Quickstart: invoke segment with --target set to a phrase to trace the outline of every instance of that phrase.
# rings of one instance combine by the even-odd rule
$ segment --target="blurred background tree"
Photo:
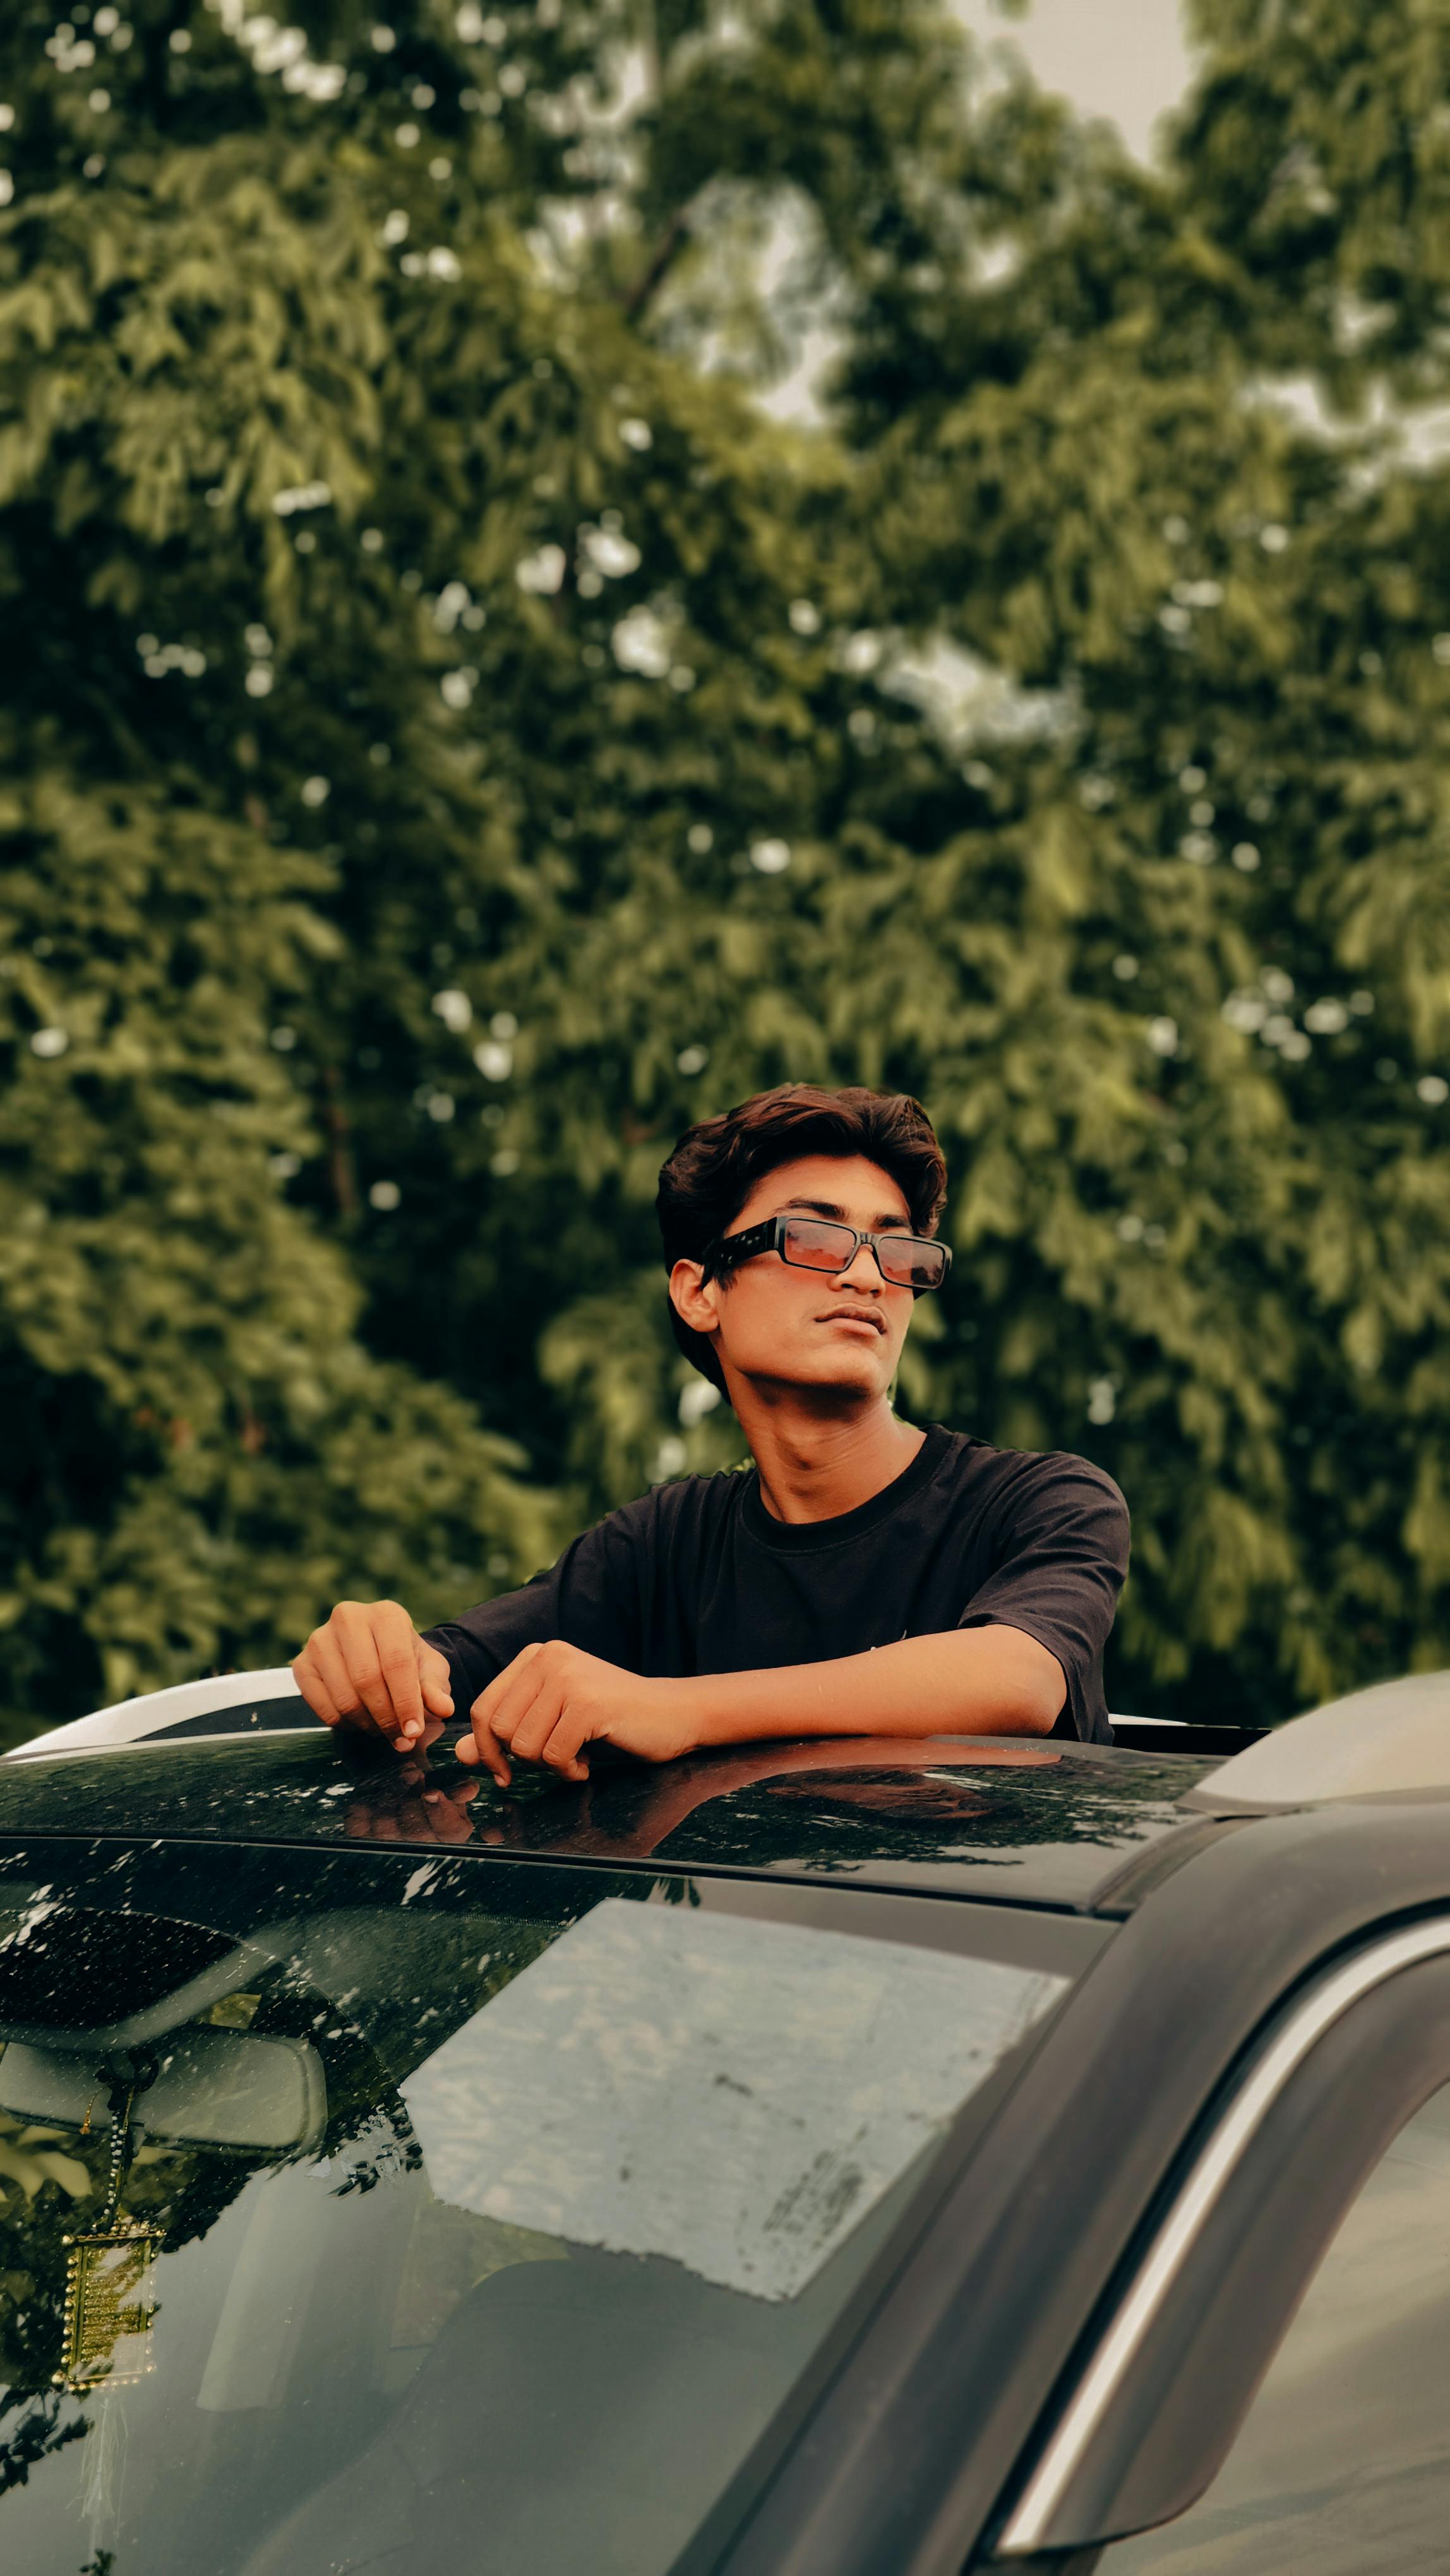
[[[1124,1482],[1137,1532],[1112,1693],[1167,1714],[1273,1716],[1370,1675],[1450,1659],[1447,1300],[1445,736],[1450,594],[1445,528],[1446,31],[1407,0],[1213,0],[1169,152],[1151,172],[922,0],[786,0],[783,6],[306,7],[287,28],[237,0],[12,12],[1,35],[0,401],[8,962],[0,1336],[28,1428],[4,1467],[13,1698],[50,1716],[189,1670],[284,1655],[339,1590],[398,1590],[421,1616],[519,1577],[561,1534],[655,1477],[734,1458],[734,1427],[668,1339],[650,1206],[658,1164],[682,1124],[780,1079],[863,1080],[915,1089],[937,1117],[953,1168],[954,1290],[921,1324],[901,1400],[994,1440],[1085,1450]],[[815,413],[781,422],[758,398],[805,344],[831,350]]]

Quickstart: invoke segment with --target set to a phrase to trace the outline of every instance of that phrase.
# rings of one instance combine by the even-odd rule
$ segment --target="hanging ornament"
[[[124,2184],[136,2085],[130,2084],[121,2109],[112,2108],[109,2185],[105,2204],[96,2227],[63,2238],[68,2254],[62,2368],[54,2374],[55,2383],[75,2392],[122,2385],[143,2378],[153,2366],[151,2337],[156,2305],[151,2295],[152,2269],[164,2232],[144,2222],[119,2216],[119,2202]]]

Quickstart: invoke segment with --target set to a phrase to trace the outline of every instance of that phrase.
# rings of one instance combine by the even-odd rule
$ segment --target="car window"
[[[1404,2576],[1444,2564],[1450,2504],[1450,2086],[1437,2093],[1404,2128],[1349,2210],[1275,2357],[1222,2471],[1198,2503],[1168,2527],[1108,2547],[1098,2562],[1097,2576],[1312,2576]]]
[[[929,1921],[959,1909],[916,1908],[922,1937],[870,1938],[873,1909],[900,1901],[825,1894],[812,1921],[751,1917],[736,1885],[412,1854],[125,1849],[101,1841],[79,1856],[56,1844],[0,1857],[0,2554],[12,2576],[72,2576],[78,2566],[211,2576],[457,2576],[486,2535],[489,2576],[649,2576],[670,2566],[790,2400],[798,2406],[871,2287],[872,2269],[990,2075],[1065,1991],[1069,1975],[933,1944]]]

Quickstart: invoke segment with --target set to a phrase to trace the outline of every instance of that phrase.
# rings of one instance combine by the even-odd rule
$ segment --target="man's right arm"
[[[615,1513],[573,1542],[555,1564],[526,1584],[420,1636],[403,1604],[391,1600],[339,1603],[311,1636],[291,1667],[303,1697],[324,1724],[348,1724],[385,1741],[401,1754],[415,1750],[452,1717],[467,1725],[474,1700],[527,1645],[561,1639],[624,1669],[640,1669],[639,1586],[635,1551],[640,1543],[640,1508]]]

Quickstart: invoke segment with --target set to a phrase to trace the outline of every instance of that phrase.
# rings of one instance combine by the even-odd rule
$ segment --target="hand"
[[[665,1762],[693,1749],[699,1741],[698,1718],[689,1681],[645,1679],[557,1640],[527,1645],[476,1699],[470,1712],[473,1737],[460,1739],[456,1756],[461,1763],[484,1763],[501,1788],[510,1783],[509,1757],[545,1764],[567,1779],[580,1782],[590,1776],[581,1749],[591,1741],[606,1742],[653,1762]]]
[[[447,1659],[418,1635],[406,1610],[394,1600],[369,1603],[341,1602],[313,1633],[291,1667],[301,1693],[316,1715],[328,1726],[345,1723],[381,1737],[401,1753],[421,1747],[454,1711]]]

